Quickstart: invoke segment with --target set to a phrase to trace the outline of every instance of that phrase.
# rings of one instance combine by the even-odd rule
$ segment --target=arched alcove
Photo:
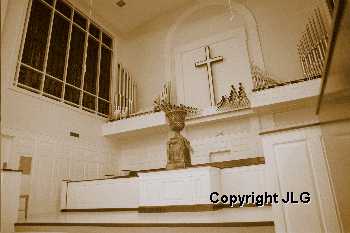
[[[168,60],[166,64],[166,76],[168,80],[175,80],[175,69],[174,65],[175,61],[174,49],[193,39],[199,39],[217,33],[222,33],[226,30],[232,30],[244,26],[247,37],[247,44],[250,62],[264,69],[265,67],[259,36],[257,24],[255,18],[248,8],[241,4],[233,1],[231,1],[231,13],[227,2],[217,1],[210,2],[200,2],[188,8],[180,15],[169,29],[166,37],[164,53]],[[203,27],[198,30],[193,30],[197,26],[201,27],[202,26],[207,24],[207,28],[203,31]],[[207,21],[203,23],[196,23],[200,21]],[[215,27],[215,23],[217,23],[217,27]],[[210,19],[208,19],[209,15],[210,12]],[[233,18],[231,14],[232,11],[233,15]]]
[[[167,59],[165,70],[167,79],[176,84],[175,50],[179,47],[196,40],[208,38],[216,34],[220,34],[240,28],[244,28],[246,36],[246,41],[250,64],[255,64],[263,69],[265,69],[257,25],[254,17],[247,7],[239,3],[233,2],[231,3],[231,11],[226,2],[198,2],[198,3],[187,8],[176,20],[169,29],[166,37],[164,54]],[[175,86],[173,94],[178,93]]]

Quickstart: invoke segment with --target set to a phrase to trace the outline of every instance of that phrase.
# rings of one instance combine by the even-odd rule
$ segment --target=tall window
[[[112,38],[100,27],[86,17],[81,14],[66,2],[62,0],[31,0],[24,34],[23,39],[21,53],[19,57],[15,85],[39,94],[68,104],[102,116],[107,117],[109,113],[112,53]]]

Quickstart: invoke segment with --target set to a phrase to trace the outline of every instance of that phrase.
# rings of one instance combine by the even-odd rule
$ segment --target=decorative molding
[[[217,205],[213,204],[196,204],[194,205],[179,205],[159,206],[140,206],[137,210],[141,213],[158,213],[177,212],[197,212],[214,211],[219,209]]]
[[[128,178],[137,177],[137,174],[134,174],[134,172],[130,172],[133,174],[122,176],[116,176],[105,178],[90,179],[76,180],[62,180],[65,181],[68,183],[75,182],[80,182],[93,181],[102,180],[117,179]]]
[[[227,222],[209,223],[211,222],[205,223],[106,223],[76,222],[29,222],[15,223],[15,227],[28,226],[55,226],[53,227],[62,226],[85,226],[108,227],[172,227],[170,228],[177,227],[247,227],[270,226],[274,226],[274,221],[264,221],[252,222],[244,221],[242,222]]]
[[[221,169],[237,167],[248,166],[263,164],[265,163],[265,158],[263,157],[252,157],[252,158],[233,160],[220,162],[216,162],[199,164],[192,165],[187,168],[206,167],[215,167]],[[160,169],[141,170],[137,171],[134,172],[141,173],[145,173],[161,171],[165,171],[167,169],[163,168],[158,168]],[[174,170],[187,169],[185,168],[180,168],[176,169],[171,169]]]
[[[350,118],[342,118],[344,119],[339,119],[326,121],[316,122],[304,124],[302,124],[286,127],[279,128],[275,129],[267,130],[260,132],[259,135],[262,135],[276,133],[291,130],[303,128],[318,126],[323,125],[335,123],[346,121],[350,120]]]
[[[219,210],[225,208],[239,208],[239,204],[236,204],[232,207],[228,204],[196,204],[194,205],[180,205],[160,206],[140,206],[137,210],[141,213],[158,213],[179,212],[197,212],[214,211]],[[258,207],[254,204],[248,204],[241,207]],[[264,205],[267,206],[271,206],[271,204],[267,204],[269,205]]]
[[[303,128],[317,126],[321,125],[320,124],[320,122],[315,122],[313,123],[301,124],[293,126],[285,127],[274,129],[263,131],[259,133],[259,135],[263,135],[275,133],[291,130]]]
[[[225,161],[221,162],[215,162],[199,164],[195,164],[188,167],[188,168],[203,167],[214,167],[222,169],[229,168],[247,166],[251,166],[256,165],[265,164],[265,158],[263,157],[252,157],[250,158],[242,159]],[[159,168],[155,169],[141,170],[134,171],[130,171],[132,175],[121,176],[117,176],[105,178],[92,179],[76,180],[62,180],[68,182],[66,183],[73,182],[84,182],[88,181],[107,180],[116,179],[137,177],[137,175],[133,175],[139,173],[145,173],[162,171],[166,171],[168,169],[164,168]],[[173,169],[171,170],[185,169],[187,168],[179,168],[177,169]]]
[[[112,211],[137,211],[140,209],[138,208],[86,208],[82,209],[61,209],[61,212],[107,212]]]

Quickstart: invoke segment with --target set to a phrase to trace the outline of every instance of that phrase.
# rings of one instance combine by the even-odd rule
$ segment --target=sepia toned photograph
[[[1,159],[0,164],[1,186],[1,233],[231,233],[350,233],[350,0],[1,0]]]

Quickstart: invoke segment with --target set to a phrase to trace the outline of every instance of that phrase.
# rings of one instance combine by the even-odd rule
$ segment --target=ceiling
[[[97,15],[104,19],[116,32],[123,34],[127,33],[150,20],[162,14],[180,7],[194,0],[123,0],[127,4],[123,7],[119,7],[115,4],[120,0],[92,0],[92,4],[93,14]],[[90,4],[90,0],[78,0],[84,7],[89,8]]]

